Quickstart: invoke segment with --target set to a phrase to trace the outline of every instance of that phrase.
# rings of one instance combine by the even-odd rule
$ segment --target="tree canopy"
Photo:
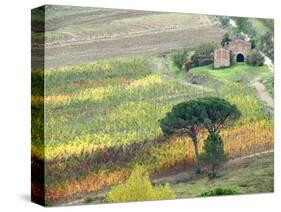
[[[172,108],[171,112],[168,112],[164,118],[160,120],[160,126],[162,130],[165,135],[178,134],[186,134],[192,137],[194,133],[198,131],[202,124],[200,118],[203,115],[201,114],[204,110],[197,100],[191,100],[191,101],[180,103],[176,105]]]
[[[225,124],[230,124],[240,118],[241,114],[236,105],[230,103],[224,99],[216,97],[206,97],[198,100],[204,109],[204,112],[202,112],[203,116],[202,115],[201,120],[205,128],[210,132],[216,132],[220,130]]]
[[[162,130],[165,135],[173,135],[173,134],[189,136],[192,140],[194,144],[195,151],[195,155],[197,160],[197,166],[200,173],[200,167],[198,158],[199,156],[197,135],[202,129],[206,128],[209,133],[213,133],[217,132],[227,123],[231,123],[239,118],[241,114],[236,106],[221,98],[215,97],[205,97],[203,98],[198,98],[198,99],[180,103],[174,106],[170,112],[168,112],[164,118],[160,120],[160,126]]]
[[[200,56],[211,56],[213,53],[214,49],[218,47],[218,44],[213,42],[207,42],[209,43],[204,43],[198,46],[196,50],[196,54],[198,54]]]

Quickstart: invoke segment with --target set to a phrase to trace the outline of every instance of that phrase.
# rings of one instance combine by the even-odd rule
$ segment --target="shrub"
[[[191,59],[192,61],[192,66],[197,67],[201,66],[200,65],[200,63],[199,59],[200,55],[198,53],[194,53],[196,54],[192,55]]]
[[[218,46],[216,43],[212,42],[207,42],[209,43],[204,43],[198,46],[197,50],[196,48],[196,53],[200,56],[211,56],[213,53],[215,48],[219,47]]]
[[[219,20],[223,28],[226,28],[228,25],[230,21],[229,17],[227,16],[219,16]]]
[[[247,57],[247,63],[254,66],[262,66],[264,63],[264,56],[262,55],[261,54],[259,51],[252,51]]]
[[[106,198],[107,202],[118,202],[137,201],[152,200],[169,199],[173,199],[177,198],[173,191],[169,185],[169,184],[162,186],[153,187],[149,179],[148,175],[145,171],[141,166],[137,166],[133,171],[131,175],[125,183],[113,187],[111,191],[107,193]]]
[[[171,58],[174,65],[180,70],[181,70],[184,64],[188,59],[189,55],[187,50],[183,49],[179,49],[171,55]]]
[[[201,193],[199,196],[203,197],[210,196],[217,196],[232,195],[237,195],[242,193],[239,192],[231,189],[225,188],[216,188],[216,189]]]
[[[223,37],[221,43],[222,48],[225,44],[226,43],[230,41],[231,41],[231,39],[228,33],[225,33]]]
[[[192,61],[192,66],[195,67],[203,66],[212,64],[213,62],[212,56],[201,56],[197,53],[195,54],[191,57]]]
[[[254,49],[257,47],[257,40],[255,39],[251,39],[250,42],[251,44],[251,48]]]
[[[85,203],[89,203],[93,202],[93,198],[89,197],[88,196],[85,200]]]
[[[250,23],[247,18],[243,17],[237,17],[234,19],[236,22],[237,28],[239,31],[247,34],[249,29],[250,29],[249,24],[250,26]]]
[[[204,43],[197,47],[196,51],[195,52],[192,56],[191,58],[193,67],[196,67],[204,65],[208,65],[212,63],[213,63],[212,57],[213,55],[214,49],[218,47],[218,45],[217,44],[213,42],[208,42],[210,43]]]
[[[205,59],[203,59],[200,63],[199,65],[202,66],[213,64],[213,59],[207,58]]]

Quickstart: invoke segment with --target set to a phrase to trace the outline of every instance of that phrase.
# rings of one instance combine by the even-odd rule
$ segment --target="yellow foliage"
[[[171,199],[175,199],[176,197],[175,193],[173,191],[169,185],[169,184],[164,185],[166,186],[161,186],[153,187],[149,179],[148,175],[141,166],[137,166],[133,171],[131,175],[127,181],[123,184],[118,185],[114,187],[113,187],[111,191],[107,193],[106,198],[107,202],[118,202],[139,201],[150,200]]]
[[[46,104],[59,105],[65,105],[69,104],[74,101],[84,101],[89,99],[97,101],[100,101],[108,95],[112,93],[114,89],[113,88],[112,86],[108,86],[106,87],[100,87],[92,89],[92,88],[85,89],[79,92],[80,93],[70,94],[60,94],[56,95],[48,96],[45,98],[45,102]]]
[[[142,79],[136,80],[135,80],[126,88],[129,89],[136,88],[141,87],[139,88],[144,88],[151,85],[159,84],[164,81],[162,81],[160,76],[158,75],[150,75]]]

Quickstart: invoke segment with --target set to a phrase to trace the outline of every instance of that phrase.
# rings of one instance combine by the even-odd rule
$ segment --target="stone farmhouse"
[[[251,49],[251,43],[248,41],[241,39],[236,39],[225,43],[223,47],[215,49],[214,52],[214,68],[229,67],[232,63],[239,62],[243,62],[245,61],[248,54],[250,53]]]

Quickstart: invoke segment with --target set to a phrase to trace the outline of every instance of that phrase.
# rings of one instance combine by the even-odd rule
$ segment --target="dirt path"
[[[169,66],[168,62],[167,57],[165,54],[164,56],[160,57],[158,62],[156,63],[156,67],[161,73],[164,78],[164,79],[169,80],[176,80],[175,76],[174,76],[170,73]]]
[[[166,183],[175,184],[181,182],[186,182],[194,179],[200,177],[205,177],[205,175],[199,175],[201,176],[196,175],[194,170],[195,169],[191,168],[180,167],[175,169],[167,171],[168,172],[157,174],[159,175],[154,175],[151,180],[153,184],[161,184]],[[109,187],[105,189],[98,192],[89,193],[83,195],[83,198],[78,198],[72,201],[68,201],[64,203],[59,203],[60,206],[67,206],[81,204],[85,204],[86,199],[92,199],[91,204],[96,203],[100,203],[100,201],[104,198],[105,194],[109,191]],[[274,151],[273,149],[261,152],[229,160],[221,169],[231,168],[232,167],[238,164],[243,162],[246,159],[255,157],[260,156],[266,154],[273,153]]]
[[[271,112],[273,112],[274,106],[274,101],[270,94],[267,91],[265,87],[259,80],[259,78],[257,78],[251,81],[251,86],[255,87],[255,88],[257,91],[257,93],[261,101],[263,101],[270,111]]]
[[[152,180],[153,183],[157,184],[168,183],[166,182],[173,184],[181,182],[185,182],[193,179],[198,178],[198,177],[193,169],[185,169],[183,168],[179,170],[173,170],[168,172],[164,174],[160,174],[159,176],[155,176]],[[235,165],[242,162],[242,161],[246,159],[251,158],[262,155],[272,153],[274,152],[273,148],[272,150],[263,151],[263,152],[256,153],[233,159],[229,160],[221,169],[230,168],[234,165]],[[203,170],[206,168],[202,168]]]
[[[163,55],[156,64],[157,69],[159,70],[164,78],[164,79],[169,80],[176,80],[176,78],[171,72],[169,69],[169,63],[166,55]],[[177,80],[180,82],[185,85],[195,88],[205,90],[209,90],[209,89],[201,85],[197,84],[193,84],[184,80]]]

